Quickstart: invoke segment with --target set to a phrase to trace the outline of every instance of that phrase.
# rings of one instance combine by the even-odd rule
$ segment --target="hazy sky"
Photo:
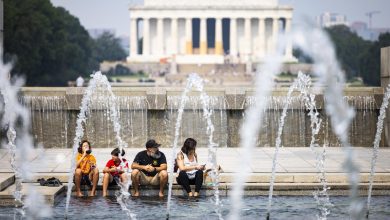
[[[389,11],[390,7],[390,0],[279,0],[279,4],[294,6],[294,13],[293,17],[294,23],[296,23],[303,18],[310,18],[314,20],[315,16],[327,11],[334,12],[346,15],[349,22],[358,21],[363,21],[368,23],[368,18],[364,13],[377,10],[382,12],[378,14],[374,15],[372,21],[373,27],[383,27],[390,28],[390,15]],[[117,35],[129,35],[130,27],[128,5],[141,2],[143,0],[60,0],[50,0],[56,6],[61,6],[67,9],[70,13],[79,18],[82,25],[87,29],[96,28],[104,28],[115,29]]]

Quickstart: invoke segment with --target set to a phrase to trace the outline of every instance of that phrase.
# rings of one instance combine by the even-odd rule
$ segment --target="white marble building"
[[[274,51],[279,33],[290,32],[293,8],[289,6],[278,6],[278,0],[144,0],[144,5],[130,6],[130,55],[126,60],[131,63],[174,61],[179,64],[219,64],[227,61],[236,63],[261,62],[265,55]],[[291,45],[287,45],[285,52],[285,62],[294,62]],[[142,38],[142,44],[136,43]]]

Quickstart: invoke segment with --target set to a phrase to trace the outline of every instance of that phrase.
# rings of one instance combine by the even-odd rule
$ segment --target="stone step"
[[[275,183],[320,183],[319,178],[317,173],[276,173],[275,178]],[[246,181],[248,183],[270,183],[270,173],[251,173],[248,177]],[[51,177],[57,177],[61,182],[66,183],[68,182],[68,173],[37,173],[35,178],[32,182],[36,182],[37,179],[42,178],[47,179]],[[328,183],[348,183],[348,176],[343,173],[327,173],[326,178]],[[374,183],[390,183],[390,173],[376,173],[374,176]],[[235,181],[235,173],[220,173],[220,183],[231,183]],[[360,173],[360,183],[368,183],[370,174],[368,173]],[[99,184],[101,184],[103,177],[103,173],[100,173]],[[210,180],[206,178],[205,183],[210,182]],[[176,184],[176,178],[174,178],[174,184]]]
[[[44,196],[45,201],[48,205],[53,206],[57,204],[60,199],[61,199],[64,192],[65,192],[66,186],[62,185],[58,187],[53,187],[41,186],[37,183],[22,183],[22,199],[24,199],[26,195],[28,189],[35,190],[39,194]],[[0,206],[14,206],[15,204],[15,200],[13,196],[13,194],[15,190],[15,184],[13,184],[1,192],[0,193]]]
[[[2,191],[15,182],[15,175],[11,173],[0,173],[0,191]]]
[[[319,183],[274,183],[274,195],[307,196],[312,196],[314,191],[315,192],[322,189],[322,185]],[[243,195],[269,195],[269,183],[245,183],[243,187]],[[346,183],[335,183],[333,184],[328,184],[328,193],[333,196],[340,195],[347,196],[350,192],[350,186]],[[390,195],[390,185],[386,183],[374,183],[373,188],[372,195]],[[146,196],[158,196],[159,186],[140,186],[141,195]],[[233,190],[233,185],[231,184],[224,183],[219,185],[218,189],[221,196],[229,196]],[[201,191],[201,195],[212,196],[214,193],[214,187],[207,185],[203,185]],[[368,192],[369,184],[365,183],[360,183],[358,192],[360,196],[367,196]],[[172,185],[172,195],[179,196],[186,194],[180,185]],[[108,189],[108,195],[113,196],[115,195],[115,191],[119,190],[119,186],[110,186]],[[90,189],[88,186],[82,186],[82,192],[87,196]],[[97,186],[97,195],[101,196],[102,185]],[[165,189],[165,195],[168,191],[168,185]],[[190,187],[194,190],[194,185]],[[75,195],[74,188],[73,189],[73,195]],[[130,186],[129,190],[131,191],[132,187]]]

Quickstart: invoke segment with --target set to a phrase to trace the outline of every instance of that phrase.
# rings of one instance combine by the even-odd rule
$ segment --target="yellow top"
[[[88,155],[86,155],[80,163],[78,167],[76,168],[80,168],[83,174],[89,174],[91,170],[91,166],[93,165],[96,166],[96,160],[94,156],[90,154]],[[82,155],[82,154],[79,153],[76,158],[76,161],[79,161],[81,159]]]

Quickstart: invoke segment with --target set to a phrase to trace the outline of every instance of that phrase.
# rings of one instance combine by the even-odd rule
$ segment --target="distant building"
[[[293,8],[288,6],[279,5],[278,0],[191,0],[144,0],[143,5],[130,6],[130,53],[127,61],[131,63],[157,63],[162,60],[173,59],[176,64],[224,64],[228,55],[230,63],[247,63],[263,61],[266,55],[275,51],[279,34],[291,31]],[[288,44],[285,50],[284,62],[297,62],[292,53],[292,46]],[[142,37],[138,34],[142,32]],[[143,42],[139,44],[141,38]]]
[[[336,13],[325,12],[318,16],[316,17],[317,23],[318,26],[323,27],[329,27],[337,25],[344,25],[348,26],[348,24],[346,16]]]
[[[383,33],[390,32],[390,28],[374,28],[370,29],[367,24],[367,23],[361,21],[357,21],[355,22],[354,22],[349,26],[351,30],[352,31],[365,40],[375,41],[378,40],[379,35]]]

